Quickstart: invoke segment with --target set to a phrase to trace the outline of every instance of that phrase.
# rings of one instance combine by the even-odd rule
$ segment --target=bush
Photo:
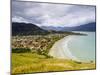
[[[77,61],[73,61],[78,64],[82,64],[82,62]]]
[[[13,50],[12,48],[12,53],[23,53],[30,52],[32,51],[28,48],[14,48]]]

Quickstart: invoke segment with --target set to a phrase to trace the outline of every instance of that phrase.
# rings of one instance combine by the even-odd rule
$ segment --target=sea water
[[[49,55],[50,55],[56,58],[66,59],[70,59],[78,61],[87,61],[85,62],[90,61],[95,61],[95,48],[96,50],[95,45],[95,32],[77,32],[79,33],[83,33],[88,35],[70,35],[65,37],[61,39],[56,42],[55,43],[50,50]]]
[[[96,42],[95,36],[95,32],[79,32],[81,33],[88,34],[86,36],[82,35],[77,36],[77,34],[75,37],[75,35],[71,37],[71,40],[66,44],[68,44],[68,48],[72,54],[72,55],[76,57],[80,60],[85,61],[95,61],[95,55],[96,49],[95,51],[96,47],[95,48],[96,45],[95,40]]]

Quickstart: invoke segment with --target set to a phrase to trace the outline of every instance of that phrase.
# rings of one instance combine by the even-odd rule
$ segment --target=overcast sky
[[[95,6],[84,6],[86,5],[82,6],[78,5],[58,4],[52,4],[44,3],[28,2],[17,2],[13,1],[12,4],[12,21],[15,22],[20,22],[31,23],[35,24],[39,26],[65,26],[69,27],[76,26],[89,23],[91,22],[95,22]]]

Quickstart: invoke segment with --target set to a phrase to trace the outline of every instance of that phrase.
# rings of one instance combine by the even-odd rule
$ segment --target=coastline
[[[69,36],[65,36],[65,37],[61,39],[56,42],[55,43],[50,50],[49,55],[53,56],[55,58],[65,59],[69,59],[77,61],[79,61],[75,56],[74,57],[68,47],[68,44],[72,37],[72,35],[67,35]]]
[[[90,45],[88,40],[92,41],[94,39],[90,40],[92,39],[90,38],[87,39],[88,35],[89,36],[91,35],[86,32],[81,32],[79,33],[86,34],[87,34],[87,36],[71,35],[66,36],[63,38],[54,43],[54,44],[51,48],[49,52],[49,55],[54,57],[55,58],[69,59],[81,62],[91,62],[91,61],[95,62],[95,59],[92,58],[95,56],[90,57],[92,56],[89,56],[89,54],[92,55],[90,54],[94,54],[94,50],[92,50],[92,53],[90,53],[91,47],[90,49],[91,45]],[[76,45],[77,48],[73,48],[73,45],[71,48],[71,44],[69,47],[70,42],[74,45]],[[86,38],[88,42],[86,43],[86,42],[82,44],[83,40],[87,41],[86,40]],[[85,48],[88,48],[84,50],[83,46],[84,46],[85,43],[86,45]],[[78,43],[80,45],[82,46],[78,46],[77,44]],[[82,42],[81,39],[78,38],[82,37]],[[73,42],[72,40],[76,40],[76,41]],[[82,51],[81,55],[82,54],[80,57],[80,51],[81,53]],[[78,51],[78,53],[74,52],[77,51]],[[92,49],[95,48],[94,46]],[[72,48],[75,50],[70,49]],[[83,38],[86,37],[85,39]],[[74,43],[75,42],[76,42],[76,44]],[[85,54],[87,55],[84,55]]]
[[[27,52],[25,53],[12,53],[12,74],[27,73],[31,73],[31,72],[35,73],[40,72],[48,72],[52,71],[50,72],[57,71],[67,71],[80,70],[95,69],[96,67],[95,68],[95,63],[93,62],[86,62],[78,61],[71,59],[58,58],[54,57],[48,58],[44,55],[40,55],[36,53],[31,52]],[[63,38],[61,39],[59,38],[60,40],[57,39],[58,37],[58,35],[56,39],[55,37],[56,41],[55,39],[56,42],[61,41],[65,42],[63,44],[64,47],[68,47],[68,42],[71,41],[72,37],[76,35],[68,35],[64,37],[62,36]],[[67,50],[69,54],[70,57],[73,58],[74,58],[71,53]],[[59,52],[59,53],[62,53],[66,55],[66,51],[64,50],[63,52]],[[25,38],[19,38],[19,37],[17,38],[25,40],[23,39]],[[58,53],[58,52],[59,51],[55,51],[55,53]],[[63,46],[61,45],[57,46],[59,47]],[[61,54],[62,56],[63,58],[63,55]],[[66,42],[64,41],[67,40]],[[41,38],[40,40],[42,40]],[[29,41],[28,39],[27,41]],[[53,43],[52,45],[54,45]],[[64,49],[63,47],[62,49]],[[59,40],[57,41],[56,40]]]

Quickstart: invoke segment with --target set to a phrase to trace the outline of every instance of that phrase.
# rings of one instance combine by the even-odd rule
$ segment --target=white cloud
[[[15,22],[21,22],[30,23],[28,21],[21,17],[15,16],[16,17],[12,17],[12,21]]]
[[[57,4],[40,3],[31,2],[13,2],[12,9],[12,15],[13,13],[12,19],[13,21],[22,22],[20,21],[24,22],[28,22],[39,25],[40,26],[75,26],[91,22],[95,22],[95,6],[87,6],[73,5]]]
[[[49,25],[47,26],[52,25],[56,26],[57,25],[62,26],[60,25],[64,26],[68,26],[68,27],[72,26],[81,25],[87,23],[96,21],[95,20],[95,15],[92,14],[94,13],[90,13],[84,14],[85,12],[83,14],[83,10],[82,12],[74,13],[75,14],[71,13],[70,13],[64,16],[57,18],[52,18],[48,17],[50,18],[45,17],[46,20],[45,21],[44,23],[43,21],[43,25]],[[81,15],[81,16],[80,17],[80,15]]]

